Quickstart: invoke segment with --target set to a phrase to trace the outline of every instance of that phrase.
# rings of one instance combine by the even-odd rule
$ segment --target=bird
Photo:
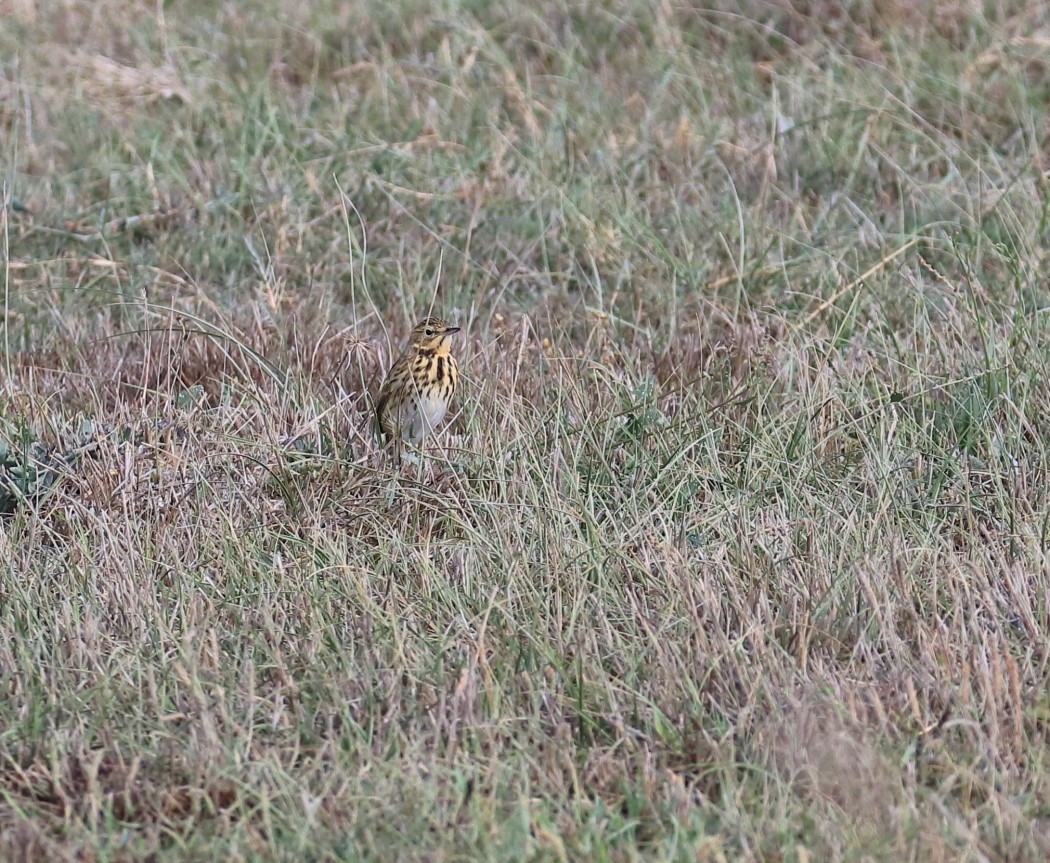
[[[381,442],[387,444],[394,440],[399,449],[403,441],[418,445],[437,428],[445,416],[457,388],[458,378],[457,363],[451,352],[451,336],[461,329],[440,318],[428,316],[413,327],[408,344],[392,365],[381,388],[376,405],[376,429]]]

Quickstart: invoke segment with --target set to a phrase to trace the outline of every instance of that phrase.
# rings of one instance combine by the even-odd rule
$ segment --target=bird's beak
[[[446,335],[455,333],[460,331],[461,327],[448,327],[445,331]]]

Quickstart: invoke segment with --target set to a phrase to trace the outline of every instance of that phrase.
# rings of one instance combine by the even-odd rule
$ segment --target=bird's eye
[[[433,330],[428,328],[424,331],[426,336],[430,337],[434,335],[434,331]]]

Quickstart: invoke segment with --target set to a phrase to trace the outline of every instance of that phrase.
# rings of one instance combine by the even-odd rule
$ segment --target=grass
[[[0,3],[0,174],[5,189],[0,564],[0,858],[14,860],[1044,860],[1050,852],[1047,297],[1050,12],[1022,2],[651,4],[616,2],[134,4],[102,0],[93,4]],[[410,326],[432,307],[463,326],[459,411],[420,471],[388,465],[369,440],[369,399]]]

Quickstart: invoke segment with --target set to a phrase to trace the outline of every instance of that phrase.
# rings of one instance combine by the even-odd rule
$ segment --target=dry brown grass
[[[144,4],[8,3],[0,50],[5,315],[0,413],[5,477],[29,490],[0,525],[0,858],[25,861],[468,859],[1044,860],[1050,851],[1048,762],[1046,266],[1049,12],[1021,3],[479,4]],[[432,307],[464,326],[460,410],[422,468],[395,469],[373,449],[368,426],[375,381],[412,322]]]

